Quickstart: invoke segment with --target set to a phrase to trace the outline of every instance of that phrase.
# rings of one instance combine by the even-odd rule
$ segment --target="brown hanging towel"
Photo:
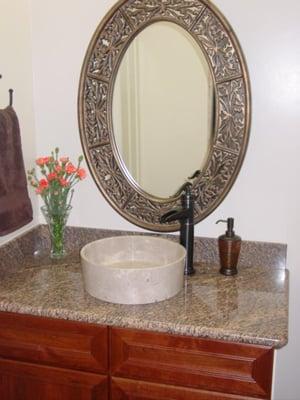
[[[33,219],[32,206],[28,194],[26,176],[24,166],[21,144],[20,130],[17,115],[12,107],[9,106],[0,111],[0,236],[3,236],[16,230],[29,223]]]

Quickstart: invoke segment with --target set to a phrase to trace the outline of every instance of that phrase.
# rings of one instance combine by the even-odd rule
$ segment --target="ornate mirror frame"
[[[112,98],[115,79],[122,58],[132,40],[148,25],[158,21],[168,21],[176,23],[188,31],[204,52],[212,73],[215,89],[215,128],[209,157],[200,175],[193,182],[192,190],[195,197],[195,223],[199,222],[210,214],[223,200],[231,188],[240,170],[247,147],[250,125],[250,85],[245,61],[239,44],[229,24],[221,13],[207,0],[121,0],[111,10],[99,25],[88,47],[81,73],[78,102],[80,135],[86,159],[95,182],[107,201],[125,218],[134,224],[150,230],[169,232],[179,230],[179,223],[161,224],[159,220],[161,215],[172,208],[180,206],[180,197],[172,197],[165,199],[157,198],[146,193],[134,182],[124,166],[115,144],[112,122]]]

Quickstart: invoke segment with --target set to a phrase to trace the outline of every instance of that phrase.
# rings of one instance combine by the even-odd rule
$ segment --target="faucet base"
[[[184,273],[185,276],[189,276],[194,275],[196,271],[195,270],[193,266],[193,265],[191,266],[185,266]]]

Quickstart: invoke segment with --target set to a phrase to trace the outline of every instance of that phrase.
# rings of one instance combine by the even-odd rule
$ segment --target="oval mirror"
[[[213,134],[214,116],[214,84],[208,63],[202,50],[190,34],[175,23],[162,21],[151,24],[136,36],[129,46],[121,62],[114,86],[112,112],[114,137],[120,157],[120,161],[124,163],[129,175],[144,191],[153,196],[167,198],[173,196],[188,177],[193,175],[196,170],[202,170],[207,159]]]
[[[160,224],[160,216],[172,208],[181,206],[180,194],[176,191],[196,169],[201,171],[192,182],[192,192],[195,200],[194,217],[195,224],[208,216],[223,200],[234,183],[242,164],[247,147],[250,124],[250,89],[246,65],[241,49],[232,29],[220,11],[207,0],[119,0],[99,25],[89,45],[82,69],[78,98],[80,135],[86,159],[95,182],[106,199],[124,218],[141,227],[157,231],[177,231],[180,227],[178,222]]]

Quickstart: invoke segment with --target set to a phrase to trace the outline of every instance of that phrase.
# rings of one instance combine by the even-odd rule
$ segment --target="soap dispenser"
[[[219,223],[222,222],[227,224],[227,228],[226,233],[218,238],[218,242],[220,261],[221,266],[220,273],[227,276],[232,276],[237,274],[237,266],[241,245],[241,237],[237,236],[233,230],[234,226],[234,218],[229,218],[226,220],[220,220],[215,223]]]

